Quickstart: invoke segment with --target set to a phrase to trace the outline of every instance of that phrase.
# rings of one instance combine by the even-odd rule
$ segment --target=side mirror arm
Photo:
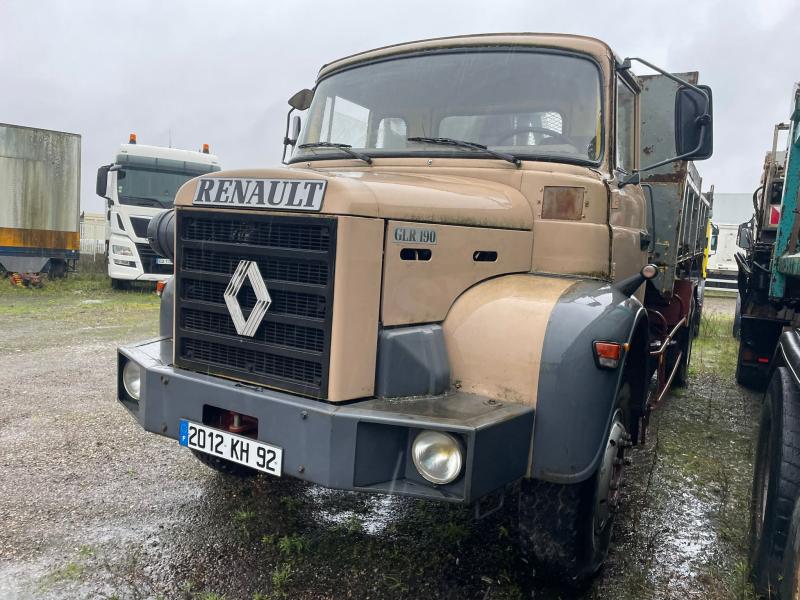
[[[621,188],[631,183],[638,183],[640,179],[634,180],[634,177],[643,172],[646,172],[664,165],[684,159],[695,154],[702,148],[705,137],[706,129],[711,121],[711,117],[709,112],[710,100],[708,93],[703,89],[688,82],[643,59],[636,57],[630,57],[624,59],[621,65],[617,67],[617,71],[626,71],[630,70],[632,61],[636,61],[646,66],[680,85],[687,87],[702,95],[705,100],[705,107],[702,114],[697,120],[700,127],[700,132],[698,144],[692,151],[676,156],[667,159],[640,169],[630,176],[619,183],[619,187]]]
[[[289,132],[290,128],[291,116],[295,109],[294,107],[291,107],[287,114],[286,119],[286,123],[285,136],[283,142],[282,164],[287,165],[286,156],[287,150],[289,146],[293,146],[296,141],[289,138]]]

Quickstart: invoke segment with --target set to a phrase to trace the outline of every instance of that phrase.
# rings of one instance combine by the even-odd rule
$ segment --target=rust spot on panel
[[[0,227],[0,247],[14,247],[55,249],[80,250],[79,232],[57,231],[37,229],[7,228]]]
[[[649,155],[653,153],[654,149],[653,145],[651,145],[644,147],[642,150],[645,155]]]
[[[643,182],[650,183],[668,183],[681,184],[685,177],[685,173],[679,172],[673,172],[669,173],[657,173],[649,175],[645,178],[643,178]]]
[[[585,188],[560,186],[545,186],[543,194],[542,219],[570,220],[580,220],[583,215]]]

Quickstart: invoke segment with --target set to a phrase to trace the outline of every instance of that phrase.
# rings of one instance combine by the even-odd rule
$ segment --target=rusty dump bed
[[[684,161],[677,161],[642,174],[643,187],[650,193],[651,205],[648,216],[648,226],[651,230],[653,238],[650,249],[650,260],[660,267],[660,274],[652,283],[660,293],[667,296],[672,293],[675,280],[682,274],[684,267],[702,256],[707,243],[707,222],[711,215],[711,200],[701,194],[701,179],[693,163]],[[674,136],[675,103],[674,98],[679,84],[662,75],[639,77],[642,85],[641,100],[641,165],[646,166],[669,158],[672,154],[671,140]],[[698,80],[697,72],[676,74],[680,78],[696,85]]]

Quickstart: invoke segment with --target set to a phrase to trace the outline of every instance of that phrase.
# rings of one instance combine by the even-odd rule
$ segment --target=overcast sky
[[[706,187],[712,183],[722,192],[750,192],[757,186],[763,155],[771,144],[773,124],[787,119],[793,82],[800,77],[800,53],[796,49],[800,7],[798,0],[674,0],[666,2],[531,0],[397,0],[284,2],[279,0],[205,1],[139,0],[123,2],[76,0],[0,0],[0,122],[76,132],[82,135],[82,207],[86,211],[102,212],[103,202],[93,194],[96,167],[112,161],[119,145],[134,131],[142,144],[168,145],[171,130],[172,146],[194,150],[207,141],[225,168],[279,165],[288,97],[300,88],[312,86],[319,66],[334,59],[377,46],[423,38],[470,33],[518,31],[564,32],[594,36],[607,41],[619,56],[640,56],[671,71],[700,70],[701,81],[714,88],[715,155],[699,165]]]

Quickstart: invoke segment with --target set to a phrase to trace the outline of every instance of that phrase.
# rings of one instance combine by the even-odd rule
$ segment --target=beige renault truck
[[[600,40],[568,35],[499,34],[445,38],[390,46],[344,58],[322,67],[315,86],[291,97],[285,142],[287,168],[222,171],[191,180],[178,191],[174,210],[152,221],[148,234],[155,251],[175,260],[175,275],[162,297],[161,338],[118,349],[118,398],[145,430],[175,439],[208,465],[226,473],[293,477],[336,489],[393,494],[475,505],[477,514],[488,513],[510,494],[519,505],[520,541],[537,564],[561,578],[583,578],[595,572],[607,553],[626,449],[642,438],[648,407],[684,376],[699,306],[699,273],[709,208],[699,191],[700,179],[690,162],[711,153],[711,96],[693,72],[680,77],[665,73],[641,79]]]

